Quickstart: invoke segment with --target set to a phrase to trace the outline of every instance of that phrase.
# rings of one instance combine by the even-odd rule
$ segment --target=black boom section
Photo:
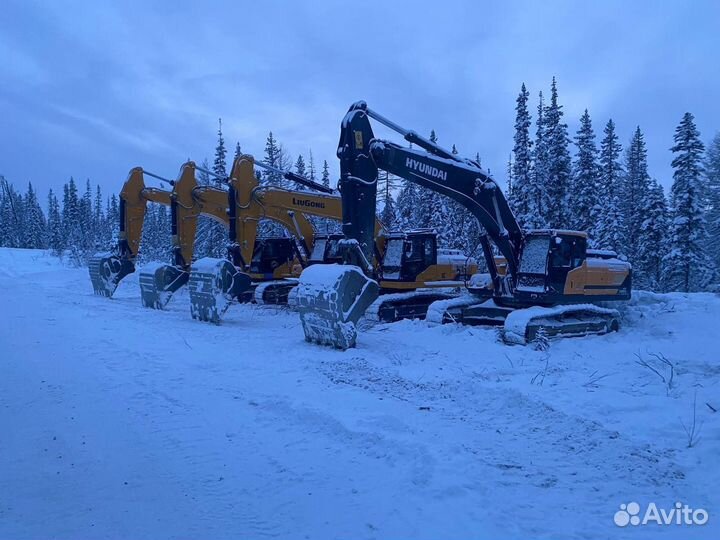
[[[372,261],[374,253],[375,208],[376,204],[378,169],[370,155],[370,143],[374,136],[366,111],[351,108],[343,120],[337,154],[340,160],[340,174],[339,187],[342,197],[343,232],[346,238],[356,240],[366,260]]]
[[[473,162],[459,158],[411,131],[406,130],[367,108],[363,101],[352,106],[342,122],[338,154],[341,164],[340,185],[343,203],[343,231],[346,236],[359,242],[368,258],[372,256],[372,247],[378,168],[451,198],[469,210],[484,228],[486,233],[507,260],[508,272],[514,277],[517,273],[523,234],[500,188],[488,174]],[[407,140],[423,147],[427,152],[403,147],[395,143],[375,138],[369,120],[370,116],[401,134]],[[487,262],[489,268],[495,266],[491,256]]]

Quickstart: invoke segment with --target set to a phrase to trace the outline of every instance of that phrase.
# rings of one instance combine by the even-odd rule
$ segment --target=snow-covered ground
[[[500,344],[493,330],[407,321],[363,329],[356,349],[340,352],[305,343],[297,314],[273,307],[233,306],[220,327],[191,320],[186,293],[175,297],[165,313],[141,308],[136,274],[125,280],[112,300],[93,295],[86,269],[68,268],[39,251],[2,249],[0,261],[0,538],[154,538],[717,538],[720,530],[720,361],[718,354],[720,298],[709,294],[640,295],[627,309],[624,327],[616,334],[553,342],[548,352]],[[634,501],[670,510],[676,501],[709,511],[707,525],[614,525],[613,518],[621,504]],[[690,449],[685,430],[692,422],[694,400],[700,440]]]

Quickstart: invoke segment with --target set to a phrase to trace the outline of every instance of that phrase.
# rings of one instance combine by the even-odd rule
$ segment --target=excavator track
[[[143,267],[139,274],[139,281],[141,292],[141,300],[143,306],[153,309],[164,309],[167,305],[175,292],[189,281],[189,273],[181,268],[172,265],[160,263],[151,263]]]
[[[89,273],[94,292],[96,295],[108,297],[112,297],[120,281],[126,276],[135,271],[134,265],[130,260],[122,258],[112,253],[100,253],[92,257],[89,261],[88,265]]]
[[[571,304],[548,307],[535,306],[524,308],[515,308],[497,305],[492,299],[479,303],[470,294],[456,299],[438,302],[429,307],[427,321],[435,323],[458,323],[475,326],[501,326],[503,341],[508,344],[526,345],[541,339],[598,335],[619,330],[620,324],[620,315],[617,310],[589,304]]]
[[[239,297],[252,286],[250,275],[239,271],[226,259],[204,258],[199,260],[192,265],[188,281],[188,287],[191,303],[191,314],[194,319],[219,324],[223,315],[233,301]]]
[[[265,305],[288,305],[288,297],[292,289],[298,286],[298,279],[282,279],[284,280],[271,281],[260,283],[254,288],[253,298],[256,304]]]
[[[529,308],[515,310],[509,314],[504,324],[503,333],[504,343],[525,345],[541,339],[549,339],[559,337],[575,337],[604,334],[619,330],[620,324],[620,313],[614,309],[601,307],[590,304],[578,304],[549,307],[534,306]]]
[[[458,293],[452,290],[431,289],[400,293],[381,294],[378,298],[368,309],[365,314],[365,319],[374,322],[390,323],[405,319],[424,319],[430,306],[436,302],[457,297]]]

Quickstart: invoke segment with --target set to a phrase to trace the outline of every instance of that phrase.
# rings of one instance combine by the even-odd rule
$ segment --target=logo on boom
[[[430,177],[437,178],[446,182],[447,178],[447,172],[430,165],[424,163],[408,157],[406,160],[406,166],[418,172]]]
[[[297,199],[293,196],[292,201],[293,205],[298,206],[312,208],[316,208],[325,209],[325,202],[318,202],[307,199]]]

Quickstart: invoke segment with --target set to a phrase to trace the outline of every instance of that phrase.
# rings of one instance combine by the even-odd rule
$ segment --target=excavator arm
[[[357,102],[351,106],[342,123],[337,153],[341,172],[339,186],[342,196],[343,230],[346,239],[343,244],[345,267],[322,269],[311,268],[302,273],[298,290],[298,306],[306,340],[334,346],[343,349],[354,346],[357,334],[355,325],[368,306],[372,304],[379,293],[379,287],[372,278],[376,276],[370,263],[373,249],[373,224],[376,202],[378,173],[381,169],[450,198],[466,208],[474,215],[486,232],[481,241],[485,258],[497,291],[507,291],[513,286],[503,287],[501,280],[513,280],[517,273],[523,234],[502,192],[493,179],[475,162],[461,158],[413,132],[405,129],[368,108],[365,102]],[[401,135],[406,141],[422,148],[425,152],[376,138],[370,122],[371,117]],[[500,277],[492,250],[491,241],[507,260],[506,277]]]
[[[517,272],[523,233],[498,185],[476,162],[463,159],[411,131],[404,129],[368,108],[365,102],[358,102],[352,106],[343,120],[338,150],[341,172],[340,187],[343,197],[343,232],[348,239],[356,241],[367,257],[372,235],[369,222],[374,216],[378,171],[383,170],[450,198],[469,210],[483,227],[485,233],[507,261],[509,277],[514,277]],[[405,140],[423,148],[426,152],[401,146],[396,143],[375,138],[370,121],[371,117],[402,135]],[[487,267],[497,276],[494,258],[486,239],[483,244]]]
[[[105,253],[97,254],[91,258],[88,264],[91,281],[95,294],[111,297],[122,279],[129,274],[135,272],[135,263],[138,255],[147,203],[152,202],[167,205],[171,205],[171,195],[170,191],[145,186],[144,175],[156,176],[137,166],[131,170],[120,194],[119,201],[119,232],[116,253]]]

